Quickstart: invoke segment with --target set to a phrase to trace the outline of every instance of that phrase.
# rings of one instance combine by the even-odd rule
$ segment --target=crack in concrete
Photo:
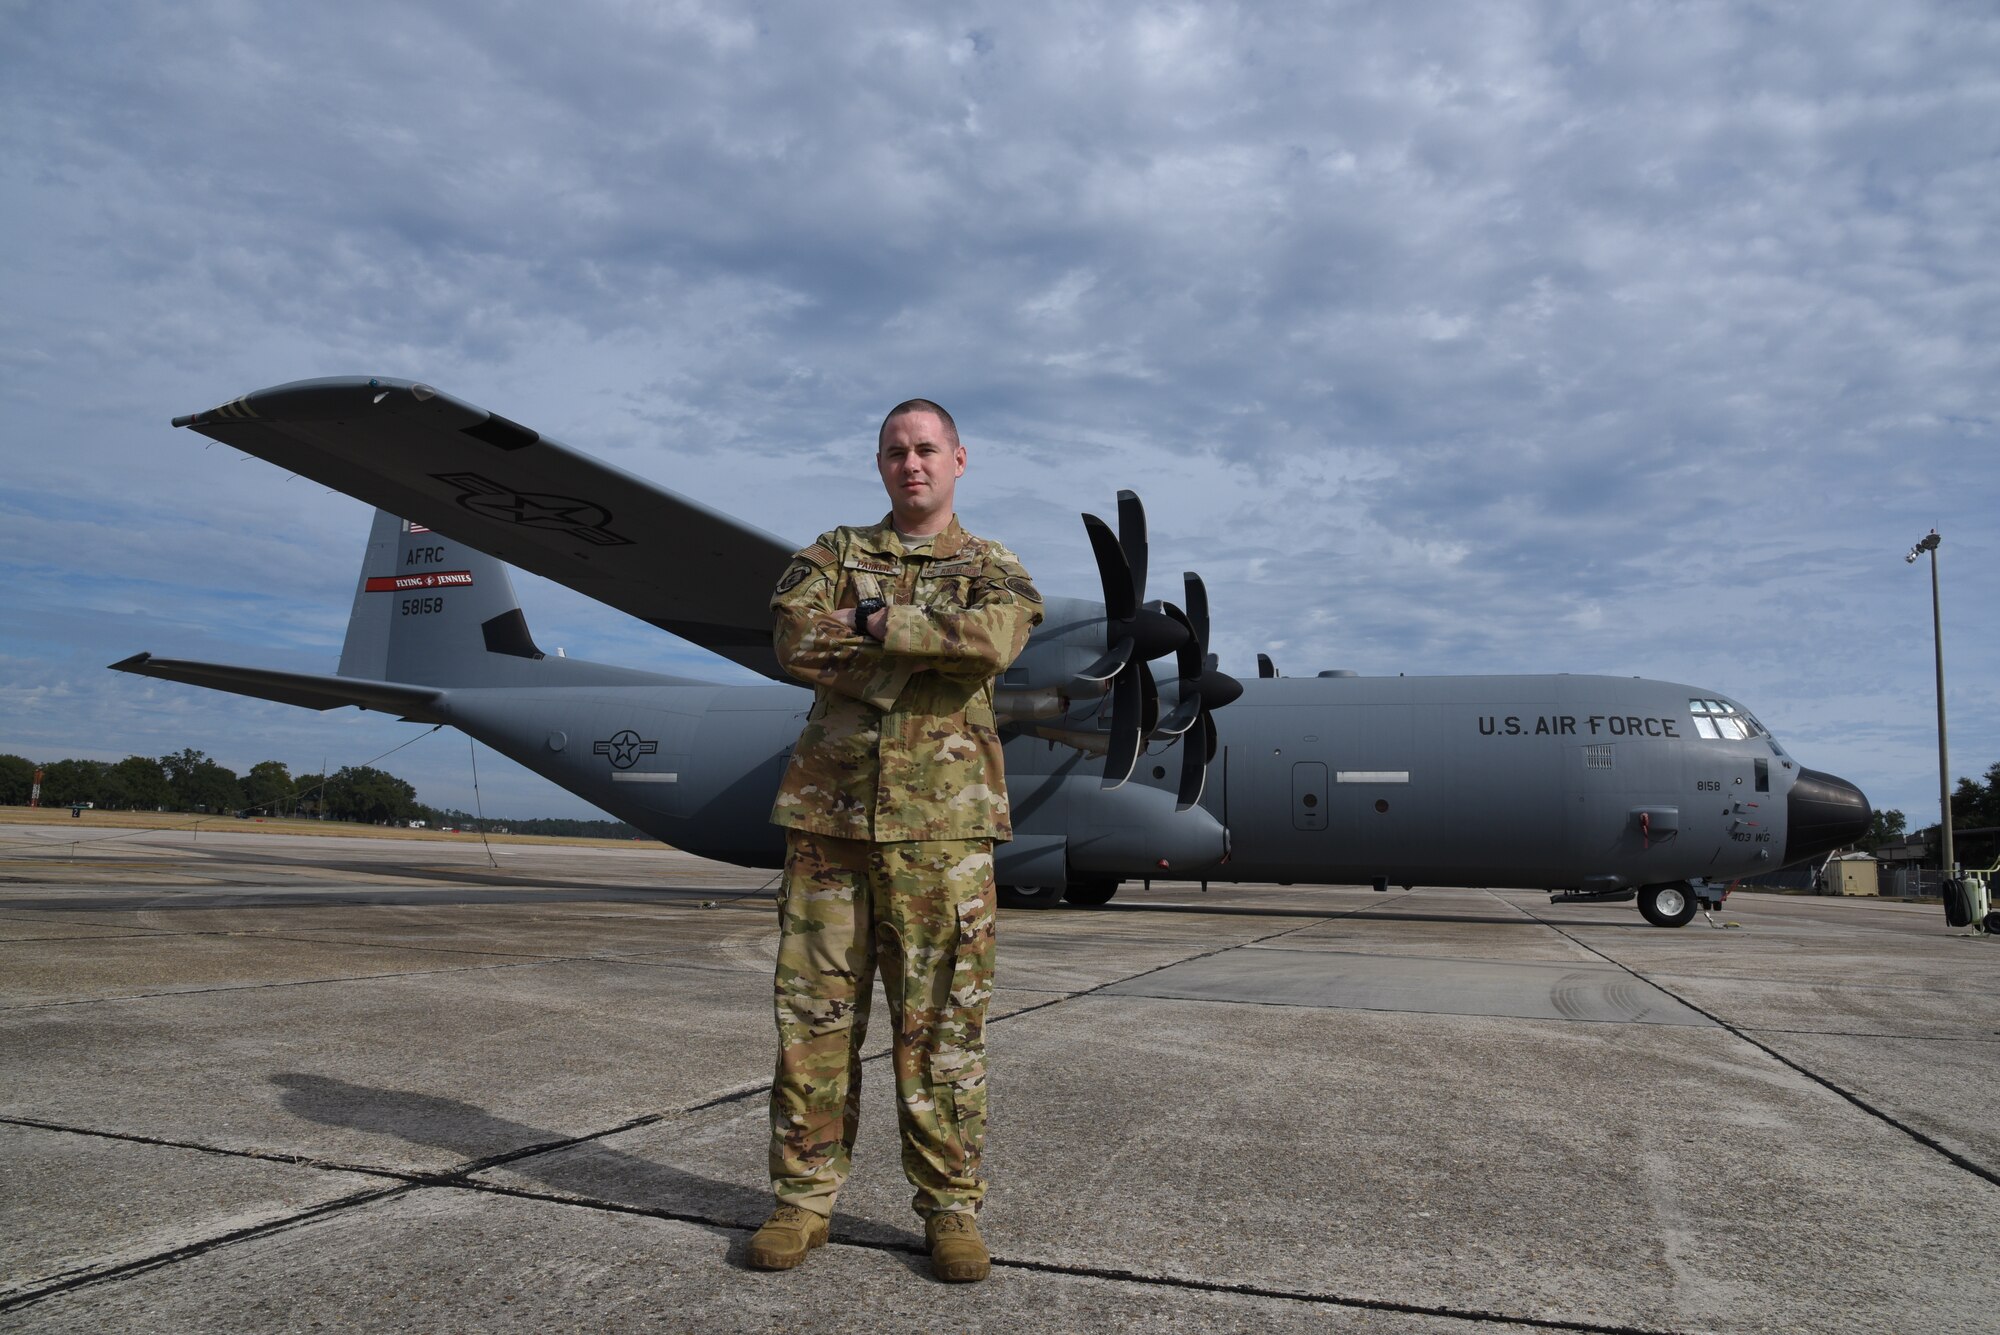
[[[415,1181],[418,1175],[410,1171],[343,1163],[308,1155],[234,1148],[135,1133],[76,1126],[32,1118],[0,1114],[0,1125],[11,1125],[88,1137],[113,1140],[158,1147],[184,1149],[198,1152],[322,1170],[392,1178],[401,1181]]]
[[[284,1231],[354,1207],[405,1194],[416,1189],[414,1184],[405,1183],[352,1194],[279,1219],[221,1233],[131,1261],[80,1271],[67,1272],[65,1277],[0,1298],[0,1312],[15,1310],[82,1288],[152,1271],[228,1246]]]
[[[1961,1036],[1845,1031],[1782,1028],[1773,1026],[1746,1025],[1740,1028],[1747,1032],[1794,1035],[1799,1036],[1894,1040],[1898,1042],[1974,1043],[2000,1043],[2000,1031],[1994,1036]]]

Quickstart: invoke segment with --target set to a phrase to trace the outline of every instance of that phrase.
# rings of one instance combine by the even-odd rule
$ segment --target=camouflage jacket
[[[1001,745],[993,714],[993,679],[1017,657],[1043,613],[1041,599],[1016,557],[1003,546],[968,535],[954,518],[925,551],[907,552],[888,517],[875,526],[836,528],[796,555],[773,594],[776,654],[787,673],[815,687],[815,700],[780,787],[773,822],[822,834],[881,842],[1011,836]],[[826,615],[872,595],[890,603],[881,644]]]

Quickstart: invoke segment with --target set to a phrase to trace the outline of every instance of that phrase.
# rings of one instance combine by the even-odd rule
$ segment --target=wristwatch
[[[855,607],[855,620],[856,630],[864,636],[871,636],[867,624],[877,612],[886,609],[887,603],[881,598],[872,597],[860,600]]]

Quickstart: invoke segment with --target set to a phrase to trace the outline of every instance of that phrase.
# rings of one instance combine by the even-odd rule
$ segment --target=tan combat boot
[[[829,1220],[796,1205],[780,1205],[750,1240],[747,1261],[752,1268],[763,1270],[786,1270],[800,1265],[807,1257],[810,1250],[824,1245],[828,1238]]]
[[[990,1255],[980,1236],[973,1214],[966,1212],[948,1212],[929,1216],[926,1226],[926,1236],[931,1249],[933,1271],[935,1278],[948,1283],[978,1282],[987,1278],[990,1267]]]

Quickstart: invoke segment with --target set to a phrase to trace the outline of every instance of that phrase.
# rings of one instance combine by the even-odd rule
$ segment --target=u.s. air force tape
[[[776,593],[781,595],[790,592],[816,571],[816,567],[807,560],[796,559],[788,568],[777,584]]]
[[[1019,576],[1010,576],[1003,581],[1005,586],[1011,591],[1023,598],[1035,603],[1040,604],[1042,600],[1038,592],[1033,585],[1027,578]]]

